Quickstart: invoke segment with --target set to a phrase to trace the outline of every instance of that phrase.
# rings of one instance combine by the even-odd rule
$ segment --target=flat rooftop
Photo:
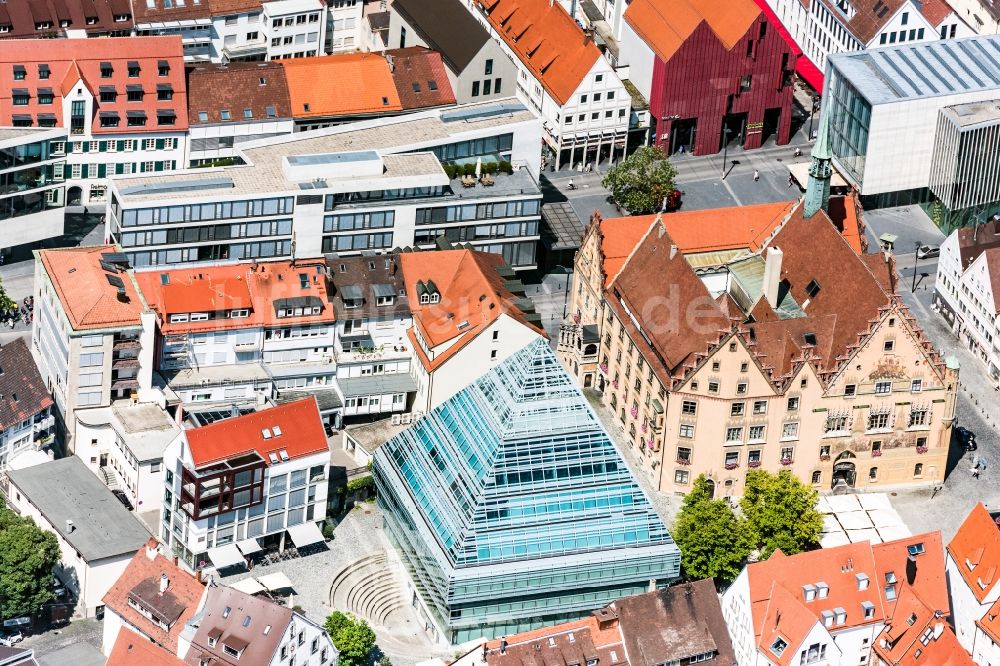
[[[828,59],[829,66],[837,70],[873,105],[917,99],[961,94],[1000,88],[1000,34],[901,45],[858,52],[831,55]]]
[[[941,108],[941,113],[948,117],[957,127],[970,127],[983,124],[993,124],[1000,121],[1000,98],[982,101],[949,106]]]
[[[139,461],[161,461],[165,449],[179,434],[180,428],[167,412],[155,404],[149,403],[133,404],[129,401],[119,401],[108,407],[77,410],[76,416],[83,424],[92,426],[110,424],[123,438],[128,447]]]
[[[452,109],[434,110],[386,119],[368,120],[253,142],[242,151],[248,165],[213,169],[201,169],[172,174],[159,174],[147,177],[113,178],[124,202],[186,198],[194,196],[219,197],[275,192],[309,192],[284,176],[282,165],[283,158],[295,156],[328,155],[340,153],[376,152],[382,156],[385,168],[384,177],[445,175],[438,160],[429,152],[408,152],[463,140],[463,134],[537,119],[533,113],[513,98]]]
[[[122,555],[132,556],[149,538],[150,534],[135,516],[125,508],[112,493],[77,456],[64,458],[22,469],[9,471],[9,480],[45,518],[57,533],[89,562]],[[68,528],[67,521],[71,521],[72,529]]]

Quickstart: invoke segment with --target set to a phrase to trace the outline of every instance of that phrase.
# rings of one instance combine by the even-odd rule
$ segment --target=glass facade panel
[[[871,114],[871,106],[861,95],[835,68],[831,68],[824,100],[826,107],[823,112],[830,114],[830,143],[833,153],[838,158],[838,162],[859,184],[863,180]]]
[[[538,340],[505,361],[380,448],[375,456],[374,473],[390,537],[399,550],[417,589],[452,641],[504,634],[512,623],[538,626],[568,614],[584,614],[622,595],[645,591],[651,580],[663,585],[679,575],[679,551],[586,401],[544,341]]]

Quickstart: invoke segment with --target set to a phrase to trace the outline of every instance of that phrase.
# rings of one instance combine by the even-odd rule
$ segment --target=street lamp
[[[914,259],[913,275],[912,279],[911,292],[915,293],[917,270],[918,255],[921,245],[921,241],[914,241],[915,246]]]
[[[808,136],[808,140],[811,140],[813,135],[813,121],[815,113],[818,109],[817,110],[819,99],[819,97],[815,95],[811,96],[812,102],[810,113],[810,119]]]
[[[729,136],[731,132],[730,127],[726,126],[723,128],[724,136],[724,159],[723,161],[721,179],[723,180],[725,179],[727,170],[728,149]]]

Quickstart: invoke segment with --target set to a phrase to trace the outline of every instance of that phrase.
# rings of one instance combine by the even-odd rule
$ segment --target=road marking
[[[738,206],[742,206],[743,204],[739,198],[726,180],[722,180],[722,183],[732,197],[736,202]]]

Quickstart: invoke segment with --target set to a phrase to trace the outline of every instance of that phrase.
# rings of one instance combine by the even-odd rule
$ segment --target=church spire
[[[809,174],[805,197],[803,214],[806,219],[810,218],[821,209],[828,210],[830,183],[832,172],[831,160],[832,156],[829,143],[829,112],[821,114],[817,139],[811,152],[812,162],[809,169]]]

